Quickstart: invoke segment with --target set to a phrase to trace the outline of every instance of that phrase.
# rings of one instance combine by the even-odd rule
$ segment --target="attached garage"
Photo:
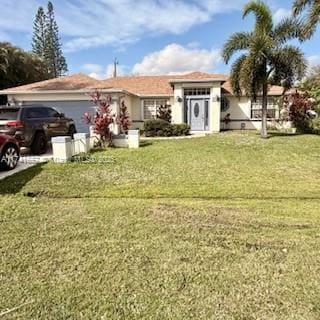
[[[88,101],[28,101],[27,104],[34,104],[53,107],[59,111],[63,113],[68,117],[72,118],[75,121],[77,132],[89,132],[89,126],[83,122],[82,117],[84,113],[88,112],[93,113],[94,109],[92,102]]]

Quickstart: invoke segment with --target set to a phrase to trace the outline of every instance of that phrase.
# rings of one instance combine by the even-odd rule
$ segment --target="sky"
[[[233,32],[250,30],[254,22],[252,15],[242,20],[241,10],[247,0],[61,0],[52,0],[63,46],[63,51],[67,60],[70,74],[81,72],[100,79],[106,78],[112,75],[113,69],[113,62],[116,57],[119,61],[118,72],[122,75],[132,74],[137,75],[175,74],[193,71],[228,73],[231,65],[225,65],[221,58],[221,49],[224,43]],[[39,6],[47,7],[47,0],[0,0],[1,7],[0,16],[0,41],[8,41],[27,50],[31,50],[31,45],[34,17]],[[311,65],[320,64],[320,28],[310,41],[301,44],[297,42],[295,44],[301,47]],[[292,0],[266,0],[273,13],[274,21],[278,22],[290,14]]]

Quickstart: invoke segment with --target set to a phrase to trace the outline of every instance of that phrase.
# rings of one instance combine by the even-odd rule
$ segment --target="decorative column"
[[[215,82],[211,90],[210,105],[210,131],[216,133],[220,132],[221,110],[221,86],[220,82]]]

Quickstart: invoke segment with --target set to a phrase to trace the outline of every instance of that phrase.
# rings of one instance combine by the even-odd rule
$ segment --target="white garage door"
[[[88,101],[37,101],[35,102],[28,102],[28,104],[34,104],[53,107],[59,111],[63,113],[68,117],[72,118],[75,121],[77,132],[89,132],[89,126],[84,123],[82,119],[84,113],[89,112],[93,114],[94,110],[92,102]]]

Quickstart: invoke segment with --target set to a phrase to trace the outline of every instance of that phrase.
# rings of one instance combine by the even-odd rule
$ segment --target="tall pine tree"
[[[35,18],[33,30],[32,48],[33,52],[39,56],[42,60],[45,60],[45,54],[44,56],[46,46],[45,39],[46,18],[45,11],[44,13],[43,7],[39,7]]]
[[[32,47],[34,52],[43,60],[46,67],[46,71],[48,75],[48,78],[54,78],[65,74],[68,70],[66,60],[62,52],[58,26],[55,20],[54,11],[52,3],[49,0],[47,13],[45,15],[43,8],[39,7],[35,20],[34,25],[34,31]]]

